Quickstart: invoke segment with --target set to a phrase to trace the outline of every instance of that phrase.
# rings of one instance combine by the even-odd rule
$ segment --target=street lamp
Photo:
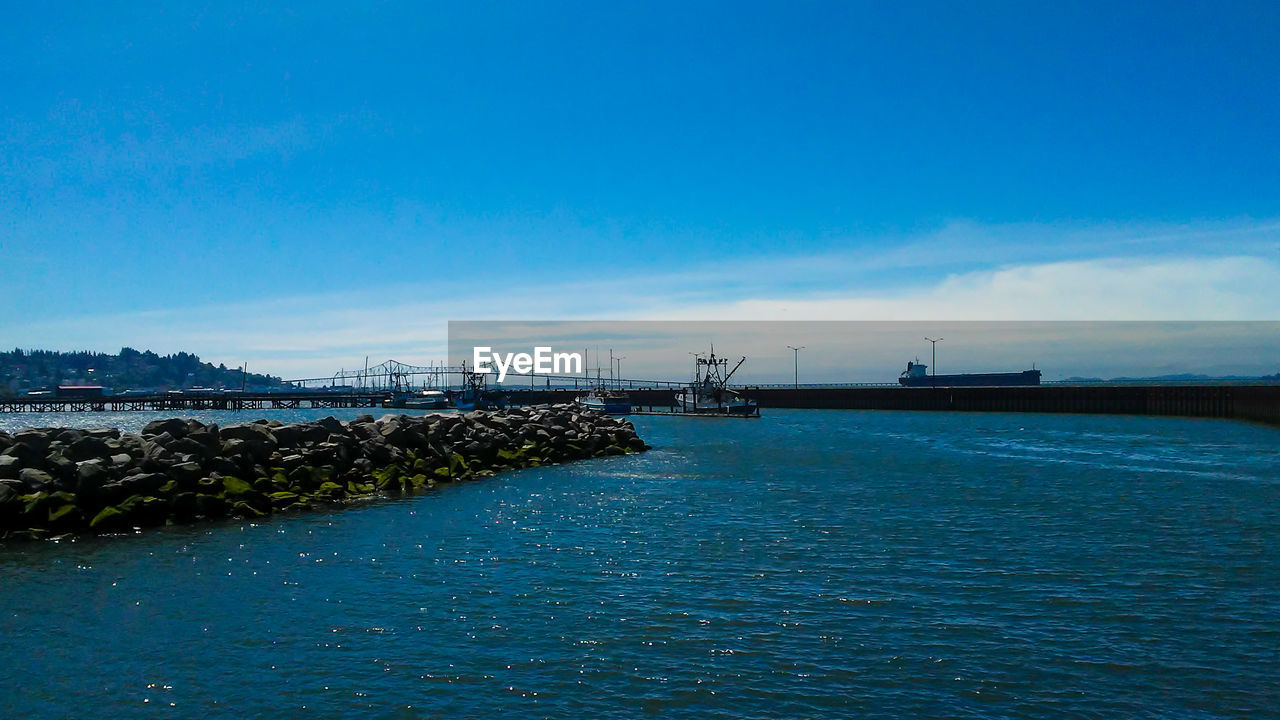
[[[942,341],[944,338],[933,339],[926,337],[925,340],[931,342],[932,346],[932,371],[931,375],[936,377],[936,343]]]
[[[621,386],[622,379],[621,372],[621,361],[627,357],[625,356],[617,356],[614,360],[617,364],[617,368],[616,385],[619,389]]]
[[[794,368],[795,375],[794,376],[794,381],[795,389],[798,389],[798,352],[801,350],[806,348],[806,346],[792,346],[788,345],[787,348],[793,350]]]

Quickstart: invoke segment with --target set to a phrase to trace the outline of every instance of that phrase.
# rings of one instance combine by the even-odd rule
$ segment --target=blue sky
[[[912,3],[323,3],[6,4],[0,40],[0,298],[6,308],[0,344],[23,347],[182,350],[283,374],[319,374],[386,356],[424,363],[436,357],[449,319],[603,317],[986,319],[1274,319],[1280,310],[1280,92],[1280,11],[1274,3]]]

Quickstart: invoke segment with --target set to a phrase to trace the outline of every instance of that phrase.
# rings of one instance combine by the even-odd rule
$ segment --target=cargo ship
[[[927,375],[927,365],[916,362],[908,362],[906,369],[899,377],[899,384],[908,387],[946,387],[969,386],[1040,386],[1041,371],[1034,369],[1020,372],[937,375]]]

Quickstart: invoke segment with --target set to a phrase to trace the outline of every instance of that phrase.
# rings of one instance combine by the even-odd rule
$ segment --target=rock
[[[223,478],[223,483],[225,494],[229,497],[233,497],[250,494],[254,492],[253,486],[246,481],[233,476],[228,476]]]
[[[241,465],[226,457],[215,457],[207,463],[207,467],[210,472],[215,472],[221,475],[234,475],[243,471],[243,469]]]
[[[19,457],[11,455],[0,455],[0,479],[17,479],[24,465],[22,461]]]
[[[78,462],[95,458],[110,457],[111,451],[103,438],[85,435],[69,445],[65,454],[70,460]]]
[[[168,468],[167,475],[175,480],[185,490],[193,490],[204,475],[204,471],[199,464],[192,462],[178,464]]]
[[[95,428],[93,429],[88,429],[83,431],[85,435],[105,439],[119,439],[121,435],[120,431],[115,428]]]
[[[0,521],[7,516],[7,508],[15,507],[20,504],[18,498],[25,493],[25,486],[21,486],[17,481],[0,481]]]
[[[47,523],[47,513],[49,502],[49,493],[41,491],[28,493],[17,497],[22,506],[17,509],[17,516],[15,520],[15,525],[27,528],[41,527]]]
[[[345,448],[328,442],[324,442],[307,449],[303,458],[305,462],[314,465],[325,464],[348,457],[350,453],[344,452]]]
[[[143,440],[140,447],[143,459],[153,464],[162,464],[171,459],[173,455],[165,446],[153,438],[152,440]],[[156,436],[158,437],[169,437],[167,436]]]
[[[156,446],[166,448],[177,439],[167,431],[159,434],[151,436],[145,436],[142,442],[148,446]]]
[[[360,440],[370,441],[375,440],[381,442],[382,438],[379,425],[371,421],[369,422],[354,422],[348,427],[355,437]]]
[[[64,444],[65,445],[70,445],[86,435],[83,431],[76,429],[64,429],[56,436],[55,440]]]
[[[221,442],[218,426],[212,425],[200,430],[189,432],[185,439],[198,443],[211,452],[215,452],[219,449]]]
[[[77,469],[77,464],[66,457],[59,450],[54,450],[45,458],[44,465],[51,473],[60,480],[70,480],[74,479]]]
[[[273,430],[273,434],[279,446],[286,447],[293,447],[300,444],[303,434],[300,425],[291,425],[281,427]]]
[[[210,495],[198,495],[196,499],[197,510],[198,515],[213,519],[225,517],[229,512],[231,506],[227,500],[221,497]]]
[[[106,463],[100,459],[94,459],[81,462],[77,464],[77,482],[78,488],[90,488],[95,491],[100,489],[102,485],[110,479],[111,474]]]
[[[219,435],[223,442],[222,451],[224,455],[235,454],[242,454],[234,449],[238,447],[256,459],[265,459],[275,450],[278,444],[270,429],[264,425],[258,424],[250,424],[224,428],[220,431]],[[228,442],[240,441],[241,445],[232,447],[232,451],[228,450]]]
[[[212,449],[206,445],[194,439],[190,435],[169,443],[165,449],[172,453],[179,455],[194,455],[201,458],[206,457],[211,454]],[[205,438],[213,438],[209,433],[203,433]]]
[[[358,441],[350,435],[345,433],[331,433],[326,437],[325,442],[337,445],[346,446],[352,446],[358,444]]]
[[[346,492],[344,487],[334,482],[325,482],[320,485],[315,494],[319,497],[325,498],[331,500],[335,500],[340,499],[345,496]]]
[[[289,487],[307,490],[311,489],[315,484],[314,474],[310,466],[301,465],[292,469],[287,476],[286,483]]]
[[[31,445],[25,442],[17,441],[3,452],[3,456],[16,458],[20,467],[33,467],[39,464],[43,458],[43,453],[39,452]]]
[[[42,470],[31,468],[25,468],[19,474],[19,480],[25,485],[33,490],[39,491],[54,484],[54,479],[49,473]]]
[[[230,514],[241,518],[250,519],[266,516],[266,512],[245,501],[238,501],[233,503],[230,510]]]
[[[346,430],[346,426],[332,416],[328,416],[314,423],[328,432],[328,434],[334,434],[345,435]]]
[[[99,531],[109,531],[127,528],[125,514],[120,510],[115,507],[105,507],[90,521],[90,528]]]
[[[272,507],[276,509],[280,509],[297,504],[301,499],[299,495],[295,493],[286,491],[277,491],[269,494]]]
[[[133,495],[117,505],[104,508],[90,521],[90,528],[101,532],[125,530],[135,527],[142,527],[162,524],[168,514],[168,502],[155,497]]]
[[[47,452],[50,443],[56,435],[57,431],[48,429],[33,429],[21,431],[13,435],[14,444],[21,443],[28,446],[41,456]]]
[[[231,439],[241,440],[250,445],[264,445],[274,450],[278,444],[272,432],[266,425],[252,423],[250,424],[228,427],[220,430],[219,437],[224,441]]]
[[[158,492],[168,481],[167,475],[159,473],[141,473],[105,483],[100,488],[100,498],[108,504],[112,504],[130,496],[151,496]]]
[[[132,525],[141,527],[163,524],[168,514],[168,503],[160,498],[149,496],[134,495],[127,499],[117,507],[123,511]]]
[[[199,497],[193,492],[181,492],[172,496],[169,501],[169,505],[170,511],[175,520],[182,522],[188,522],[196,518],[200,513]]]
[[[188,422],[182,419],[172,418],[174,419],[159,420],[153,421],[144,426],[142,433],[143,436],[157,436],[166,433],[174,439],[184,437],[188,434]]]
[[[84,524],[84,516],[80,509],[73,503],[64,501],[56,505],[51,504],[47,512],[47,519],[49,527],[54,530],[66,531],[76,529]]]

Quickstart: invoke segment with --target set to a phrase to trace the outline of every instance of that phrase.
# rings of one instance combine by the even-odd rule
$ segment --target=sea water
[[[0,546],[0,716],[9,717],[723,717],[1217,718],[1277,716],[1280,701],[1280,430],[1229,421],[1104,416],[769,410],[758,420],[635,417],[636,428],[655,448],[647,453],[516,472],[441,488],[420,496],[310,514],[151,530],[136,535]],[[3,424],[140,426],[151,414],[3,417]],[[268,415],[289,421],[357,411],[298,411]],[[201,419],[225,424],[252,419],[249,413],[207,413]]]

